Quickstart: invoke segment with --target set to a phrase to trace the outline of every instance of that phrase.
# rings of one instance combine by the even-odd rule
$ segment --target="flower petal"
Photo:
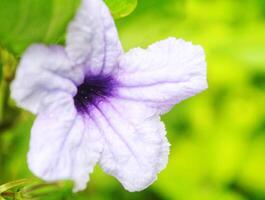
[[[85,63],[87,73],[97,74],[101,72],[106,73],[110,72],[117,66],[117,62],[118,58],[123,51],[119,40],[117,31],[114,22],[110,13],[107,7],[102,0],[83,0],[82,4],[75,18],[68,28],[67,41],[67,51],[69,56],[77,63]]]
[[[53,181],[65,179],[71,179],[75,181],[75,191],[85,189],[89,174],[99,159],[102,148],[102,143],[101,136],[96,128],[86,119],[77,114],[72,98],[69,94],[57,92],[54,95],[44,99],[41,111],[38,115],[32,129],[29,154],[28,155],[28,164],[33,173],[47,181]]]
[[[207,88],[206,71],[206,66],[204,52],[200,46],[195,46],[188,42],[181,40],[177,40],[174,38],[170,38],[156,43],[150,46],[146,50],[139,48],[134,49],[121,57],[119,64],[120,69],[119,72],[118,79],[121,84],[119,91],[120,97],[132,101],[142,101],[151,106],[157,108],[161,113],[165,112],[175,104]]]
[[[63,48],[59,46],[54,46],[48,47],[41,45],[33,45],[27,49],[22,58],[17,70],[15,79],[12,84],[11,89],[11,95],[16,101],[18,105],[29,110],[34,113],[37,113],[40,107],[41,102],[44,97],[48,95],[52,92],[56,90],[60,91],[64,91],[72,95],[76,94],[76,85],[82,82],[83,78],[83,73],[79,67],[73,66],[71,62],[68,59]]]
[[[159,116],[154,113],[152,109],[147,109],[144,104],[114,99],[112,98],[106,103],[101,103],[91,112],[92,118],[100,129],[105,142],[105,144],[100,163],[105,172],[116,177],[128,191],[139,191],[144,189],[155,181],[159,172],[166,166],[168,158],[169,149],[169,145],[165,135],[165,129],[163,124],[160,120]]]

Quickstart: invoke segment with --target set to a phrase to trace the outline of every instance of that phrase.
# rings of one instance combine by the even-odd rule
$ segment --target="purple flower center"
[[[115,80],[110,76],[105,76],[99,75],[97,76],[87,76],[82,84],[78,86],[78,91],[76,95],[74,97],[74,103],[76,108],[79,113],[84,114],[88,114],[91,108],[97,106],[99,102],[106,100],[107,97],[113,96],[113,92],[116,84]]]

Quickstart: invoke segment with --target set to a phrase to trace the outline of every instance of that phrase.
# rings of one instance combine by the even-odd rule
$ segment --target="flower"
[[[147,187],[156,180],[158,173],[166,166],[169,152],[169,144],[165,136],[166,132],[163,124],[160,120],[160,115],[168,111],[177,103],[207,88],[206,73],[206,66],[203,49],[181,39],[169,38],[151,45],[146,49],[136,48],[124,53],[112,18],[108,9],[102,0],[84,0],[77,14],[69,26],[67,37],[66,47],[56,46],[33,45],[27,49],[22,58],[17,71],[15,79],[11,87],[11,94],[19,106],[28,110],[37,115],[31,131],[31,138],[28,156],[28,165],[33,173],[47,181],[70,179],[75,182],[75,192],[84,189],[95,164],[99,163],[105,172],[116,177],[128,191],[139,191]]]

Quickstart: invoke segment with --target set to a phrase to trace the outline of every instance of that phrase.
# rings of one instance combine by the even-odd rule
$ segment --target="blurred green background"
[[[206,52],[208,72],[209,89],[198,95],[175,106],[175,108],[163,117],[168,131],[168,137],[172,146],[168,165],[166,169],[160,173],[158,180],[150,187],[144,191],[136,193],[127,193],[114,178],[104,174],[97,166],[85,191],[72,195],[68,186],[54,192],[53,199],[100,200],[111,200],[115,199],[142,200],[265,200],[265,194],[265,1],[261,0],[139,0],[135,11],[127,17],[116,20],[121,40],[125,50],[138,46],[145,47],[154,42],[172,36],[184,39],[203,46]],[[14,102],[8,100],[9,109],[1,108],[1,111],[7,110],[1,118],[6,118],[0,127],[0,185],[9,181],[32,176],[26,165],[26,156],[29,140],[30,130],[34,117],[27,112],[18,110],[14,106]],[[60,31],[53,31],[57,39],[52,39],[53,28],[49,28],[49,32],[44,39],[40,34],[46,29],[42,25],[37,35],[30,37],[28,33],[23,32],[23,22],[21,26],[21,36],[16,32],[6,38],[2,24],[11,22],[0,19],[0,44],[18,57],[26,46],[27,42],[36,41],[43,41],[47,43],[62,42],[63,31],[74,12],[65,13],[65,19],[62,23],[57,21],[51,26],[60,27]],[[56,15],[56,9],[61,12],[59,5],[53,11],[57,20],[60,15]],[[31,20],[22,14],[16,20],[24,17],[24,21]],[[13,1],[1,0],[8,5]],[[6,85],[2,82],[1,86],[2,92]],[[75,8],[78,3],[73,3],[70,7]],[[1,103],[6,102],[2,94]],[[36,11],[32,16],[39,15]],[[20,45],[21,40],[27,41]],[[6,13],[12,19],[12,14]]]

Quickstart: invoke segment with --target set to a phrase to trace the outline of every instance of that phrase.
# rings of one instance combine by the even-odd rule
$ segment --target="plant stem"
[[[6,81],[2,80],[0,86],[0,126],[4,123],[4,119],[5,119],[4,115],[6,107],[8,103],[9,93],[8,83]]]
[[[13,55],[4,49],[0,47],[0,60],[2,75],[2,79],[0,79],[0,127],[4,125],[5,121],[5,115],[9,108],[8,102],[10,94],[9,87],[12,80],[14,76],[17,64],[17,60],[14,55]]]
[[[1,194],[15,187],[16,187],[27,184],[34,182],[34,180],[32,179],[22,179],[18,180],[12,181],[2,185],[0,185],[0,194]]]

